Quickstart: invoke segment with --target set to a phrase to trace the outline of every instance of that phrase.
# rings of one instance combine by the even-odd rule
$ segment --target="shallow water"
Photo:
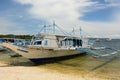
[[[85,78],[90,77],[95,77],[102,78],[106,80],[119,80],[120,78],[120,55],[116,57],[110,58],[95,58],[89,55],[83,55],[81,56],[80,56],[70,59],[62,61],[54,62],[56,63],[49,63],[37,65],[36,67],[40,68],[44,68],[43,67],[52,71],[56,71],[67,74],[75,75],[79,75]],[[7,63],[9,67],[10,66],[31,66],[29,67],[35,66],[34,64],[27,59],[23,57],[12,57],[12,58],[7,54],[9,53],[4,52],[0,52],[0,61],[3,61]],[[5,67],[4,65],[3,67]]]
[[[70,59],[62,61],[60,61],[52,63],[41,64],[36,66],[36,67],[40,68],[43,67],[52,71],[57,71],[62,73],[75,75],[79,75],[85,78],[87,79],[85,80],[88,80],[87,77],[96,77],[101,78],[107,80],[120,80],[120,53],[117,53],[119,54],[115,57],[101,58],[97,58],[93,57],[90,55],[83,55]],[[8,66],[35,66],[35,65],[27,59],[23,57],[10,57],[9,54],[11,52],[0,52],[0,61],[4,61],[4,62],[8,63]],[[112,47],[116,48],[115,47],[117,46],[116,50],[117,49],[119,49],[120,44],[116,43],[118,45],[115,45],[115,42],[111,44],[107,42],[104,43],[108,43],[103,46],[113,45]],[[98,45],[98,43],[95,44]]]

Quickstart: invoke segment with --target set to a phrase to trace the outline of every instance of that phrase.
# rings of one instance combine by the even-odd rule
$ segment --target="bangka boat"
[[[2,43],[2,45],[10,49],[23,56],[24,57],[28,58],[30,60],[35,63],[47,62],[52,61],[61,60],[75,56],[77,56],[83,53],[84,52],[76,50],[76,48],[83,48],[88,47],[88,39],[82,37],[82,39],[79,35],[79,37],[68,35],[63,35],[53,34],[43,33],[39,33],[35,35],[32,39],[30,43],[31,44],[24,48],[23,48],[16,45],[12,44],[8,42],[6,43]]]

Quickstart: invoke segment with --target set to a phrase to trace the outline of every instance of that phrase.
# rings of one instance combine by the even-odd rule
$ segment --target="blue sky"
[[[107,37],[120,38],[120,0],[0,0],[0,25],[1,29],[0,30],[0,34],[34,34],[40,31],[40,28],[45,24],[52,23],[53,20],[55,20],[58,25],[66,30],[71,30],[74,26],[77,30],[81,26],[83,30],[89,34],[93,37]]]

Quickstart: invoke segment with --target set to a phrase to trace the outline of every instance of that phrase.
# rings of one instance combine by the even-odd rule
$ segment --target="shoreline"
[[[0,64],[0,80],[119,80],[120,78],[119,65],[120,61],[119,63],[120,58],[119,57],[114,60],[106,65],[95,70],[91,70],[97,67],[107,61],[105,60],[107,59],[93,59],[92,57],[86,56],[82,56],[75,58],[67,60],[54,63],[47,64],[43,64],[39,65],[36,66],[27,59],[23,57],[11,57],[7,55],[9,54],[4,52],[2,53],[1,51]]]
[[[47,69],[46,67],[44,68],[45,67],[30,66],[6,66],[8,65],[2,62],[0,62],[0,67],[1,65],[0,70],[0,79],[3,80],[105,80],[107,79],[102,79],[95,77],[90,77],[86,76],[88,77],[83,77],[82,75],[78,74],[75,75],[63,73],[53,70]]]

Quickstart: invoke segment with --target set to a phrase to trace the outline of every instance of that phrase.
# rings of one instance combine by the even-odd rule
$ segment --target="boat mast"
[[[44,25],[44,33],[46,33],[46,25]]]
[[[73,37],[75,35],[75,31],[73,26]]]
[[[81,26],[79,30],[80,30],[80,36],[82,39],[83,35],[82,37],[82,31]]]
[[[55,21],[53,21],[53,33],[55,33],[55,25],[56,27]]]

